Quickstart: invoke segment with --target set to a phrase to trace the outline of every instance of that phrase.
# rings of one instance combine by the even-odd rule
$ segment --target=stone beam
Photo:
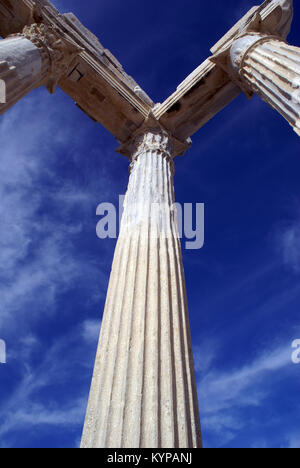
[[[178,139],[183,141],[192,135],[240,94],[241,87],[232,70],[229,72],[228,67],[223,66],[223,54],[227,54],[235,40],[242,34],[248,31],[264,31],[285,39],[289,32],[293,15],[292,0],[267,0],[260,6],[254,6],[211,50],[213,55],[203,63],[179,85],[176,91],[163,103],[155,106],[153,113],[160,123]],[[248,93],[249,98],[252,93]]]
[[[99,41],[90,31],[86,29],[72,13],[61,15],[48,0],[0,0],[0,34],[4,37],[23,31],[24,26],[44,24],[54,30],[61,38],[81,50],[76,57],[52,85],[47,87],[52,91],[57,83],[90,118],[106,127],[121,144],[125,143],[137,129],[141,127],[150,115],[185,146],[192,135],[243,91],[250,98],[256,90],[243,83],[231,65],[230,58],[231,47],[243,35],[255,32],[285,39],[289,31],[293,15],[292,0],[267,0],[260,6],[253,7],[211,50],[213,55],[192,72],[178,87],[176,91],[162,104],[154,105],[152,101],[131,77],[127,75],[118,61]],[[5,61],[0,54],[0,61]]]
[[[100,123],[110,131],[120,143],[124,143],[136,129],[140,127],[153,107],[153,102],[131,77],[127,75],[118,61],[99,41],[91,32],[86,29],[72,13],[60,14],[54,6],[47,0],[0,0],[0,35],[5,38],[13,34],[20,34],[25,27],[42,24],[54,30],[56,35],[81,50],[76,59],[64,72],[58,81],[58,86],[75,101],[78,106],[93,120]],[[4,61],[0,54],[0,62]]]

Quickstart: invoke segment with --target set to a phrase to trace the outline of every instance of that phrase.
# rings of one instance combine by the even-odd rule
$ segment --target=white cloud
[[[2,447],[15,446],[20,443],[14,432],[23,430],[25,436],[31,428],[44,429],[48,426],[69,428],[82,426],[88,391],[84,386],[89,379],[100,322],[87,317],[80,322],[73,313],[61,321],[62,315],[66,313],[58,302],[59,295],[75,288],[77,284],[91,292],[86,295],[92,317],[96,312],[100,314],[98,303],[100,296],[105,295],[107,280],[103,266],[105,262],[105,245],[101,245],[101,255],[96,259],[85,258],[85,251],[78,250],[76,236],[80,235],[81,243],[83,229],[93,230],[91,214],[95,212],[99,200],[94,200],[93,189],[98,188],[97,193],[105,199],[109,190],[105,173],[101,174],[91,171],[88,185],[76,180],[78,152],[84,147],[86,129],[78,124],[68,127],[65,123],[65,103],[60,101],[60,96],[53,96],[49,101],[45,95],[45,106],[39,110],[39,92],[33,94],[2,117],[0,121],[1,146],[0,163],[0,320],[1,338],[5,338],[8,343],[8,362],[6,366],[14,372],[14,384],[9,394],[2,388],[0,404],[0,438]],[[48,319],[53,324],[58,318],[67,331],[49,329],[49,349],[35,331],[40,327],[45,329]],[[75,176],[64,179],[58,176],[61,154],[73,159]],[[65,387],[72,383],[72,397],[66,398]],[[55,391],[46,391],[48,387],[55,387]],[[56,340],[53,333],[60,333]],[[98,284],[95,290],[95,277]],[[48,142],[51,134],[51,146]]]
[[[288,448],[293,449],[295,449],[300,448],[300,433],[296,434],[293,434],[289,436],[288,441]]]
[[[205,375],[212,367],[218,353],[219,347],[219,343],[215,340],[205,340],[199,345],[194,345],[193,348],[194,363],[195,371],[201,375]]]
[[[97,341],[99,337],[99,334],[101,325],[101,321],[99,320],[87,320],[83,323],[82,328],[82,333],[84,338],[88,343],[92,343]]]
[[[289,266],[295,273],[300,273],[300,222],[299,222],[287,228],[281,233],[281,237],[278,240],[279,244],[281,244],[283,258],[285,265]]]
[[[31,305],[39,312],[55,313],[55,302],[58,295],[73,285],[76,279],[81,279],[83,285],[86,278],[98,275],[100,284],[107,284],[100,268],[100,262],[85,262],[76,254],[74,242],[75,236],[81,233],[89,213],[95,209],[92,199],[91,188],[96,182],[102,184],[95,174],[91,174],[91,186],[87,187],[59,179],[57,175],[60,154],[67,150],[74,156],[78,139],[84,140],[85,129],[76,128],[76,138],[74,138],[74,128],[66,127],[63,122],[64,116],[59,96],[54,96],[44,111],[34,112],[39,104],[39,94],[29,97],[2,117],[0,121],[1,146],[0,165],[0,217],[1,221],[0,238],[0,327],[6,330],[16,328],[21,320],[27,324],[37,319]],[[52,135],[51,149],[48,145],[46,135]],[[45,207],[47,203],[51,205],[53,212]]]
[[[291,352],[289,344],[272,350],[262,352],[259,356],[251,362],[240,368],[230,369],[226,372],[221,372],[213,366],[203,373],[198,384],[198,393],[201,412],[202,426],[211,434],[216,446],[223,446],[231,440],[235,438],[241,429],[245,427],[247,423],[242,411],[248,408],[261,406],[269,396],[270,389],[269,384],[272,377],[281,377],[281,373],[291,367]],[[209,358],[213,364],[213,357]]]
[[[31,431],[34,427],[42,431],[48,426],[69,428],[73,426],[77,428],[83,424],[88,395],[85,388],[77,384],[90,372],[91,359],[86,359],[95,352],[93,344],[84,347],[82,338],[83,330],[91,328],[92,322],[85,321],[73,328],[66,334],[56,340],[46,353],[42,353],[42,358],[39,365],[31,365],[29,357],[35,351],[43,349],[43,345],[34,334],[19,343],[21,351],[9,356],[9,360],[23,358],[18,367],[14,366],[15,371],[19,367],[19,375],[18,382],[9,398],[5,401],[0,403],[0,440],[3,447],[15,446],[18,442],[14,435],[16,431]],[[58,402],[55,396],[51,397],[51,393],[45,396],[44,390],[50,387],[61,389],[61,398]],[[68,388],[71,396],[65,399],[63,389],[71,383],[72,381],[73,388]],[[77,391],[74,396],[74,386]],[[90,352],[84,354],[83,350]],[[76,367],[76,375],[73,374]]]
[[[282,221],[276,226],[272,233],[274,246],[278,256],[281,261],[285,266],[296,274],[300,274],[300,232],[299,201],[296,200],[295,207],[293,210],[293,219]]]

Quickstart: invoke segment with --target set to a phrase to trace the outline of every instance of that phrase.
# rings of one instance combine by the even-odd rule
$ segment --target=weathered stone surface
[[[89,30],[84,27],[73,13],[60,14],[54,6],[47,0],[0,0],[0,34],[4,37],[14,33],[21,33],[24,27],[42,23],[51,28],[65,41],[78,47],[81,51],[72,67],[63,74],[58,83],[59,87],[71,97],[79,108],[83,110],[90,118],[106,127],[116,138],[121,143],[125,142],[136,129],[141,125],[153,106],[153,102],[131,77],[127,75],[118,61],[99,41]],[[49,89],[53,91],[56,85],[56,78],[54,82],[49,82]]]
[[[197,447],[201,445],[200,428],[185,286],[176,214],[172,208],[174,201],[173,176],[173,152],[168,133],[155,129],[149,129],[134,139],[135,148],[132,158],[130,180],[126,197],[120,235],[116,249],[109,286],[82,441],[82,447],[110,447],[119,448],[146,447],[150,448]]]
[[[1,37],[5,38],[12,34],[19,33],[23,30],[24,26],[34,23],[38,18],[37,12],[34,6],[34,2],[30,0],[0,0],[0,33]]]
[[[17,36],[0,42],[0,78],[5,84],[5,103],[0,104],[0,113],[4,112],[33,89],[41,85],[47,74],[47,68],[43,64],[41,55],[38,48],[30,41],[23,36]]]
[[[152,101],[131,77],[127,75],[118,61],[99,41],[91,32],[86,29],[72,13],[60,14],[48,0],[0,0],[0,33],[5,37],[9,34],[21,31],[24,26],[42,22],[56,29],[62,38],[66,38],[83,49],[72,69],[60,79],[59,85],[87,115],[107,128],[117,139],[120,143],[125,143],[134,131],[141,127],[150,112],[179,141],[185,144],[186,140],[234,99],[241,92],[241,83],[236,81],[233,73],[222,62],[222,53],[228,54],[233,42],[243,33],[250,31],[279,35],[284,38],[288,34],[293,14],[293,0],[267,0],[260,6],[254,7],[211,49],[213,56],[202,64],[178,86],[177,90],[162,104],[154,105]]]
[[[241,37],[233,43],[231,50],[231,55],[232,65],[245,87],[258,95],[275,109],[287,120],[300,137],[300,48],[293,47],[278,38],[267,35],[249,34]]]
[[[121,143],[119,151],[131,159],[131,171],[120,235],[115,253],[81,447],[201,447],[200,428],[184,277],[175,213],[172,208],[174,201],[173,176],[173,158],[186,150],[190,144],[190,137],[243,90],[249,98],[255,91],[282,114],[300,135],[300,85],[299,50],[284,43],[293,17],[293,0],[266,0],[260,7],[255,7],[224,36],[211,50],[213,55],[186,78],[163,104],[154,105],[151,99],[123,69],[120,63],[72,13],[61,15],[48,0],[0,0],[0,34],[7,39],[0,42],[0,77],[7,85],[7,104],[0,108],[2,112],[32,89],[43,84],[52,92],[57,84],[94,120],[104,125]]]
[[[33,89],[45,84],[50,92],[54,92],[55,86],[71,65],[73,60],[79,52],[78,47],[61,38],[52,28],[42,24],[32,24],[34,25],[24,27],[22,33],[10,36],[7,39],[0,41],[0,63],[2,63],[2,73],[0,73],[0,77],[5,84],[6,92],[6,102],[0,106],[0,113],[4,112]]]
[[[29,26],[25,26],[21,35],[30,40],[39,50],[43,60],[43,63],[48,63],[48,72],[46,82],[45,84],[50,93],[54,93],[56,87],[59,81],[64,78],[72,67],[75,59],[82,50],[82,49],[71,41],[66,37],[62,37],[52,26],[47,26],[45,23],[37,24],[36,23]]]
[[[286,38],[289,31],[293,15],[293,0],[267,0],[260,6],[253,7],[211,50],[213,56],[205,61],[180,84],[175,92],[162,104],[156,106],[153,112],[156,118],[177,138],[182,141],[191,136],[239,95],[241,91],[240,85],[230,71],[230,67],[225,63],[231,46],[235,39],[246,31],[268,32]]]

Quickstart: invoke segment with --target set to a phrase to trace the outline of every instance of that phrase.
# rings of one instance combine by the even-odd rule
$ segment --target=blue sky
[[[184,158],[177,158],[175,181],[177,202],[205,202],[205,246],[200,251],[183,251],[186,275],[204,445],[208,447],[300,447],[300,366],[291,363],[291,342],[300,337],[299,309],[300,305],[300,239],[299,138],[278,114],[257,98],[250,101],[241,96],[193,137],[193,146]],[[0,181],[0,338],[7,342],[7,364],[0,366],[0,447],[78,447],[80,439],[109,274],[115,244],[115,240],[101,240],[96,237],[96,208],[101,201],[117,203],[119,194],[125,194],[128,178],[128,161],[113,151],[119,145],[106,130],[92,122],[59,90],[51,97],[44,88],[33,92],[0,119],[1,148]],[[256,2],[247,0],[171,1],[106,0],[102,1],[56,0],[55,4],[62,12],[73,11],[117,57],[126,69],[156,102],[162,102],[190,72],[208,56],[210,47]],[[300,46],[300,5],[295,1],[295,14],[290,43]]]

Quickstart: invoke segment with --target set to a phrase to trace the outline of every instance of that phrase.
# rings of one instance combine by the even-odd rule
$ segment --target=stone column
[[[288,45],[284,40],[276,36],[272,37],[267,35],[255,33],[248,33],[235,41],[232,46],[230,51],[231,63],[241,82],[242,86],[251,91],[256,93],[265,101],[278,111],[293,127],[299,136],[300,134],[300,48]]]
[[[0,114],[2,114],[32,90],[45,84],[49,91],[53,94],[57,82],[66,71],[74,58],[79,52],[78,48],[65,39],[60,38],[54,30],[43,24],[36,24],[25,28],[21,34],[17,34],[0,41],[0,80],[2,80],[2,85],[1,89],[5,89],[5,100],[0,105]]]
[[[130,180],[125,200],[121,229],[116,248],[109,285],[82,440],[82,448],[189,448],[201,446],[200,426],[184,275],[174,202],[172,145],[169,135],[159,129],[148,129],[133,140]]]

